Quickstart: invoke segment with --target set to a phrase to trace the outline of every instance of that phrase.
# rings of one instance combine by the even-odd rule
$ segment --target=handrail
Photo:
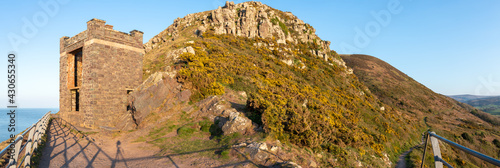
[[[4,156],[3,155],[7,153],[8,150],[10,145],[13,144],[14,144],[18,141],[20,140],[19,136],[17,139],[16,137],[16,140],[3,149],[0,153],[0,158]],[[29,132],[35,124],[31,125],[23,134],[21,134],[22,137],[26,136],[24,135]],[[37,123],[43,118],[44,117],[40,118],[37,122]]]
[[[483,154],[473,150],[465,147],[447,139],[440,136],[434,133],[429,131],[430,132],[427,132],[429,136],[434,137],[448,144],[461,150],[478,158],[485,161],[497,166],[500,166],[500,160],[498,160],[489,156]],[[440,161],[446,164],[447,164],[443,159],[439,157],[435,157],[435,161]],[[451,167],[449,165],[449,164],[445,166]],[[436,144],[432,144],[433,146]],[[439,146],[437,149],[439,150]]]
[[[24,167],[29,166],[31,156],[33,151],[37,148],[41,138],[45,133],[48,123],[49,118],[50,120],[50,116],[51,110],[43,116],[34,124],[29,127],[25,132],[20,135],[18,135],[16,139],[4,148],[0,153],[0,159],[11,149],[11,146],[15,146],[15,152],[13,156],[9,160],[7,167],[12,168],[10,167]],[[27,148],[21,162],[18,161],[21,151]],[[27,143],[23,144],[24,137],[27,133],[28,135]],[[25,162],[23,166],[23,162]]]

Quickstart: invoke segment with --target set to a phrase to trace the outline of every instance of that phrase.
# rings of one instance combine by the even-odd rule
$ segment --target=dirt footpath
[[[48,130],[48,138],[45,146],[42,151],[42,155],[39,167],[53,167],[60,168],[75,167],[79,168],[83,167],[112,168],[118,167],[123,168],[135,167],[156,168],[160,167],[165,168],[202,167],[242,167],[247,168],[264,166],[253,161],[239,148],[231,148],[231,152],[234,153],[234,157],[226,160],[206,156],[201,153],[212,153],[215,155],[220,148],[208,148],[198,149],[191,151],[177,153],[169,151],[160,151],[160,148],[146,142],[132,142],[145,132],[136,131],[120,133],[116,131],[102,130],[98,133],[92,131],[94,130],[83,130],[83,128],[77,128],[59,118],[54,118],[50,124]],[[159,153],[165,153],[160,156]]]
[[[53,119],[49,127],[47,143],[42,152],[42,158],[40,162],[39,167],[111,167],[178,167],[170,158],[162,157],[155,157],[154,153],[158,152],[156,148],[146,143],[130,143],[129,140],[118,138],[114,139],[110,137],[96,138],[94,142],[94,137],[89,137],[75,131],[70,131],[69,126],[58,119]]]

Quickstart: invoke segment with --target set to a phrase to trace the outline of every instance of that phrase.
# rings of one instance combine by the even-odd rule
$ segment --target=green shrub
[[[328,144],[322,145],[322,148],[326,149],[329,152],[336,155],[346,155],[347,153],[344,149],[336,145],[330,143],[326,143]]]
[[[216,120],[215,123],[210,126],[209,131],[211,134],[211,136],[215,137],[217,136],[221,136],[223,133],[222,129],[221,128],[220,129],[218,125],[220,121],[218,120]]]
[[[473,137],[468,134],[468,133],[465,132],[461,134],[461,137],[466,140],[470,142],[471,143],[475,142],[474,141]]]
[[[280,21],[279,24],[279,25],[284,33],[285,33],[285,36],[288,36],[289,31],[287,27],[284,23]]]
[[[241,134],[237,132],[234,133],[220,137],[219,142],[221,145],[226,146],[230,146],[233,142],[235,140],[241,137]]]
[[[277,17],[276,17],[274,18],[273,18],[270,20],[273,25],[277,25],[279,21]]]
[[[221,155],[221,158],[224,159],[229,159],[230,158],[229,153],[231,152],[227,149],[225,150],[223,150],[220,155]]]
[[[494,145],[498,148],[500,148],[500,141],[497,139],[495,139],[492,141]]]
[[[196,131],[194,130],[196,129],[190,128],[192,127],[183,126],[181,127],[177,130],[178,137],[179,136],[189,136]]]
[[[200,128],[201,131],[206,132],[210,132],[210,127],[211,127],[213,123],[211,121],[207,120],[204,120],[199,122]]]

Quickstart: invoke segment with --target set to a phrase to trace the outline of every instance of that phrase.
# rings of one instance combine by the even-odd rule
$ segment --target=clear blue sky
[[[373,55],[386,61],[436,92],[447,95],[462,94],[500,95],[500,1],[493,0],[477,1],[468,0],[458,1],[410,0],[391,1],[387,0],[371,1],[324,0],[320,1],[261,1],[274,8],[291,12],[314,27],[321,38],[332,42],[331,48],[341,53],[359,53]],[[8,34],[11,33],[23,36],[22,29],[25,24],[23,18],[34,24],[33,19],[38,17],[37,32],[27,34],[26,41],[17,47],[19,72],[18,93],[18,101],[20,107],[58,107],[59,85],[59,38],[63,36],[73,36],[86,29],[86,22],[94,17],[105,20],[117,30],[127,32],[136,29],[144,32],[144,42],[168,27],[176,17],[183,17],[187,14],[215,9],[219,6],[223,6],[225,1],[216,0],[210,1],[131,1],[63,0],[67,3],[62,3],[56,0],[34,0],[32,1],[13,1],[3,2],[0,6],[0,56],[0,69],[6,69],[7,57],[8,52],[14,50],[14,46],[9,41]],[[0,77],[0,103],[3,107],[7,103],[6,74],[4,70]],[[47,13],[38,3],[56,2],[59,9],[53,13]],[[391,18],[388,22],[385,14],[379,22],[372,13],[389,13]],[[395,2],[399,2],[397,10],[390,13],[388,6]],[[359,40],[362,33],[366,34],[368,41]],[[351,50],[344,46],[354,46],[357,50]],[[45,24],[43,16],[47,17]],[[244,1],[234,1],[239,3]]]

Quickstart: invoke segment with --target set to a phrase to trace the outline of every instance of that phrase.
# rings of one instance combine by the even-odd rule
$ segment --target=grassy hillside
[[[383,103],[391,105],[398,111],[409,117],[419,121],[424,121],[428,128],[442,136],[472,149],[496,158],[500,158],[499,148],[495,145],[494,140],[500,138],[499,119],[445,96],[435,93],[429,89],[387,63],[375,57],[364,55],[341,55],[342,58],[358,77]],[[444,159],[448,162],[455,166],[462,167],[490,167],[493,166],[456,150],[446,145],[441,145]],[[420,162],[423,150],[420,148],[411,153],[409,158],[413,166],[420,165]],[[429,167],[433,166],[431,155],[427,155],[426,160]]]
[[[251,118],[256,123],[263,124],[266,133],[283,142],[288,142],[298,146],[308,148],[317,152],[326,151],[329,155],[343,159],[341,163],[354,162],[351,158],[355,156],[367,163],[380,164],[369,155],[381,155],[387,153],[394,159],[403,150],[412,145],[410,139],[414,139],[421,132],[422,123],[408,119],[390,108],[383,111],[379,109],[383,104],[374,98],[372,94],[357,80],[356,76],[346,74],[344,68],[336,64],[330,65],[323,60],[306,52],[298,52],[295,59],[300,60],[308,68],[304,69],[287,65],[278,59],[281,55],[272,56],[274,52],[288,48],[306,51],[314,44],[281,45],[274,51],[264,48],[253,47],[253,43],[277,43],[273,40],[241,38],[228,35],[214,35],[209,31],[204,34],[203,38],[193,39],[195,43],[187,44],[195,49],[196,54],[185,53],[181,55],[179,62],[174,62],[169,66],[179,66],[180,68],[176,78],[194,92],[191,101],[196,102],[211,95],[224,94],[225,88],[249,93],[247,105]],[[329,163],[326,159],[324,164],[334,165],[337,163]],[[401,126],[399,122],[409,123]],[[407,138],[407,142],[398,140]],[[415,132],[409,135],[405,132]]]

